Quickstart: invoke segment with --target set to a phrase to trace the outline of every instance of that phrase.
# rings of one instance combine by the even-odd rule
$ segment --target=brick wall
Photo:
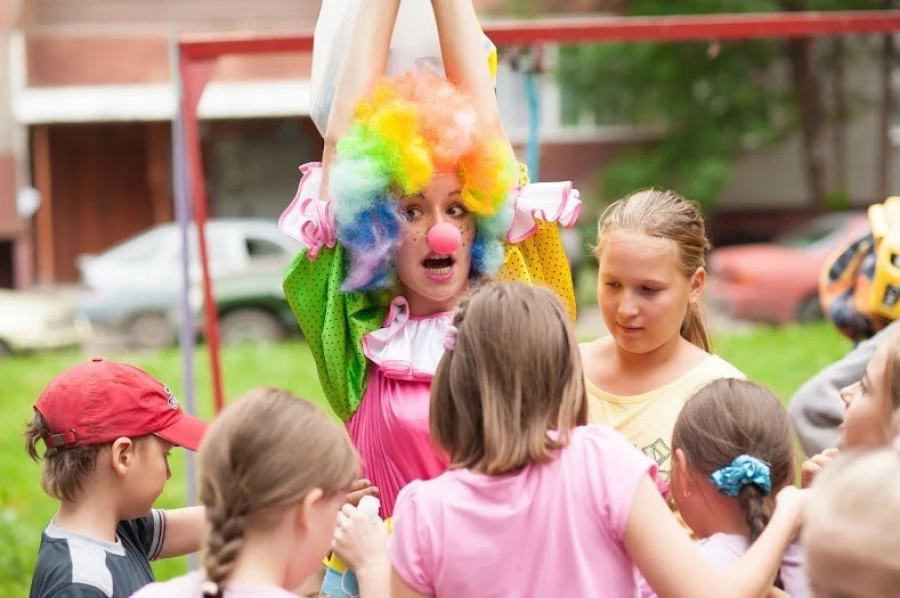
[[[28,25],[57,26],[89,25],[94,26],[124,24],[153,26],[177,24],[206,28],[225,27],[248,22],[293,24],[314,22],[320,5],[319,0],[92,0],[29,0],[32,4],[28,17]]]

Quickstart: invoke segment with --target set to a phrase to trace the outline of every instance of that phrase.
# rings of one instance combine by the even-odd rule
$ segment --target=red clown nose
[[[436,253],[443,255],[449,255],[455,252],[461,244],[461,234],[458,228],[446,222],[442,222],[432,227],[428,233],[427,238],[430,248]]]

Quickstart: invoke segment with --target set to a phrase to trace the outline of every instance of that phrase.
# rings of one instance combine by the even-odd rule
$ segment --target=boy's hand
[[[362,478],[353,482],[348,490],[347,498],[347,502],[354,507],[357,507],[362,497],[367,496],[378,496],[378,488],[372,484],[369,480]]]
[[[801,488],[808,488],[812,483],[816,476],[839,454],[839,450],[835,448],[827,449],[819,454],[814,456],[803,463],[801,469]]]
[[[387,527],[381,519],[361,512],[355,507],[349,504],[343,506],[337,517],[337,525],[333,539],[332,546],[335,552],[347,566],[359,576],[370,570],[383,569],[390,570],[387,558]]]

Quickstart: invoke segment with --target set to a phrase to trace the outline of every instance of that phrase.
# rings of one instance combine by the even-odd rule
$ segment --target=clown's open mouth
[[[430,275],[431,274],[437,276],[448,274],[456,260],[451,256],[441,256],[433,255],[428,257],[423,261],[423,265]]]

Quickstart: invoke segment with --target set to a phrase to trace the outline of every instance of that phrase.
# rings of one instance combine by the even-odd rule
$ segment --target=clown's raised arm
[[[369,94],[377,81],[386,71],[390,47],[390,43],[399,9],[400,0],[360,0],[349,44],[344,55],[331,99],[330,110],[322,132],[324,145],[322,162],[327,165],[333,161],[338,141],[349,131],[357,103]],[[323,187],[327,187],[327,180],[323,181]],[[327,168],[324,174],[327,179]]]
[[[443,350],[440,335],[469,282],[482,279],[515,280],[548,286],[558,292],[574,321],[575,307],[571,275],[556,225],[573,226],[582,203],[569,182],[529,184],[503,130],[494,89],[497,51],[480,29],[471,0],[433,0],[432,7],[418,0],[361,0],[330,105],[319,112],[331,114],[326,123],[316,122],[326,139],[324,163],[305,164],[296,197],[279,220],[280,228],[305,246],[285,273],[285,294],[313,354],[325,395],[339,418],[351,420],[366,395],[371,373],[414,382],[429,381]],[[431,42],[412,48],[405,37],[427,29],[434,24]]]
[[[458,85],[470,95],[482,123],[502,133],[503,125],[495,90],[494,80],[496,65],[496,53],[493,54],[493,62],[486,61],[484,55],[484,37],[472,2],[468,1],[460,2],[456,0],[432,0],[444,67],[447,79]]]

